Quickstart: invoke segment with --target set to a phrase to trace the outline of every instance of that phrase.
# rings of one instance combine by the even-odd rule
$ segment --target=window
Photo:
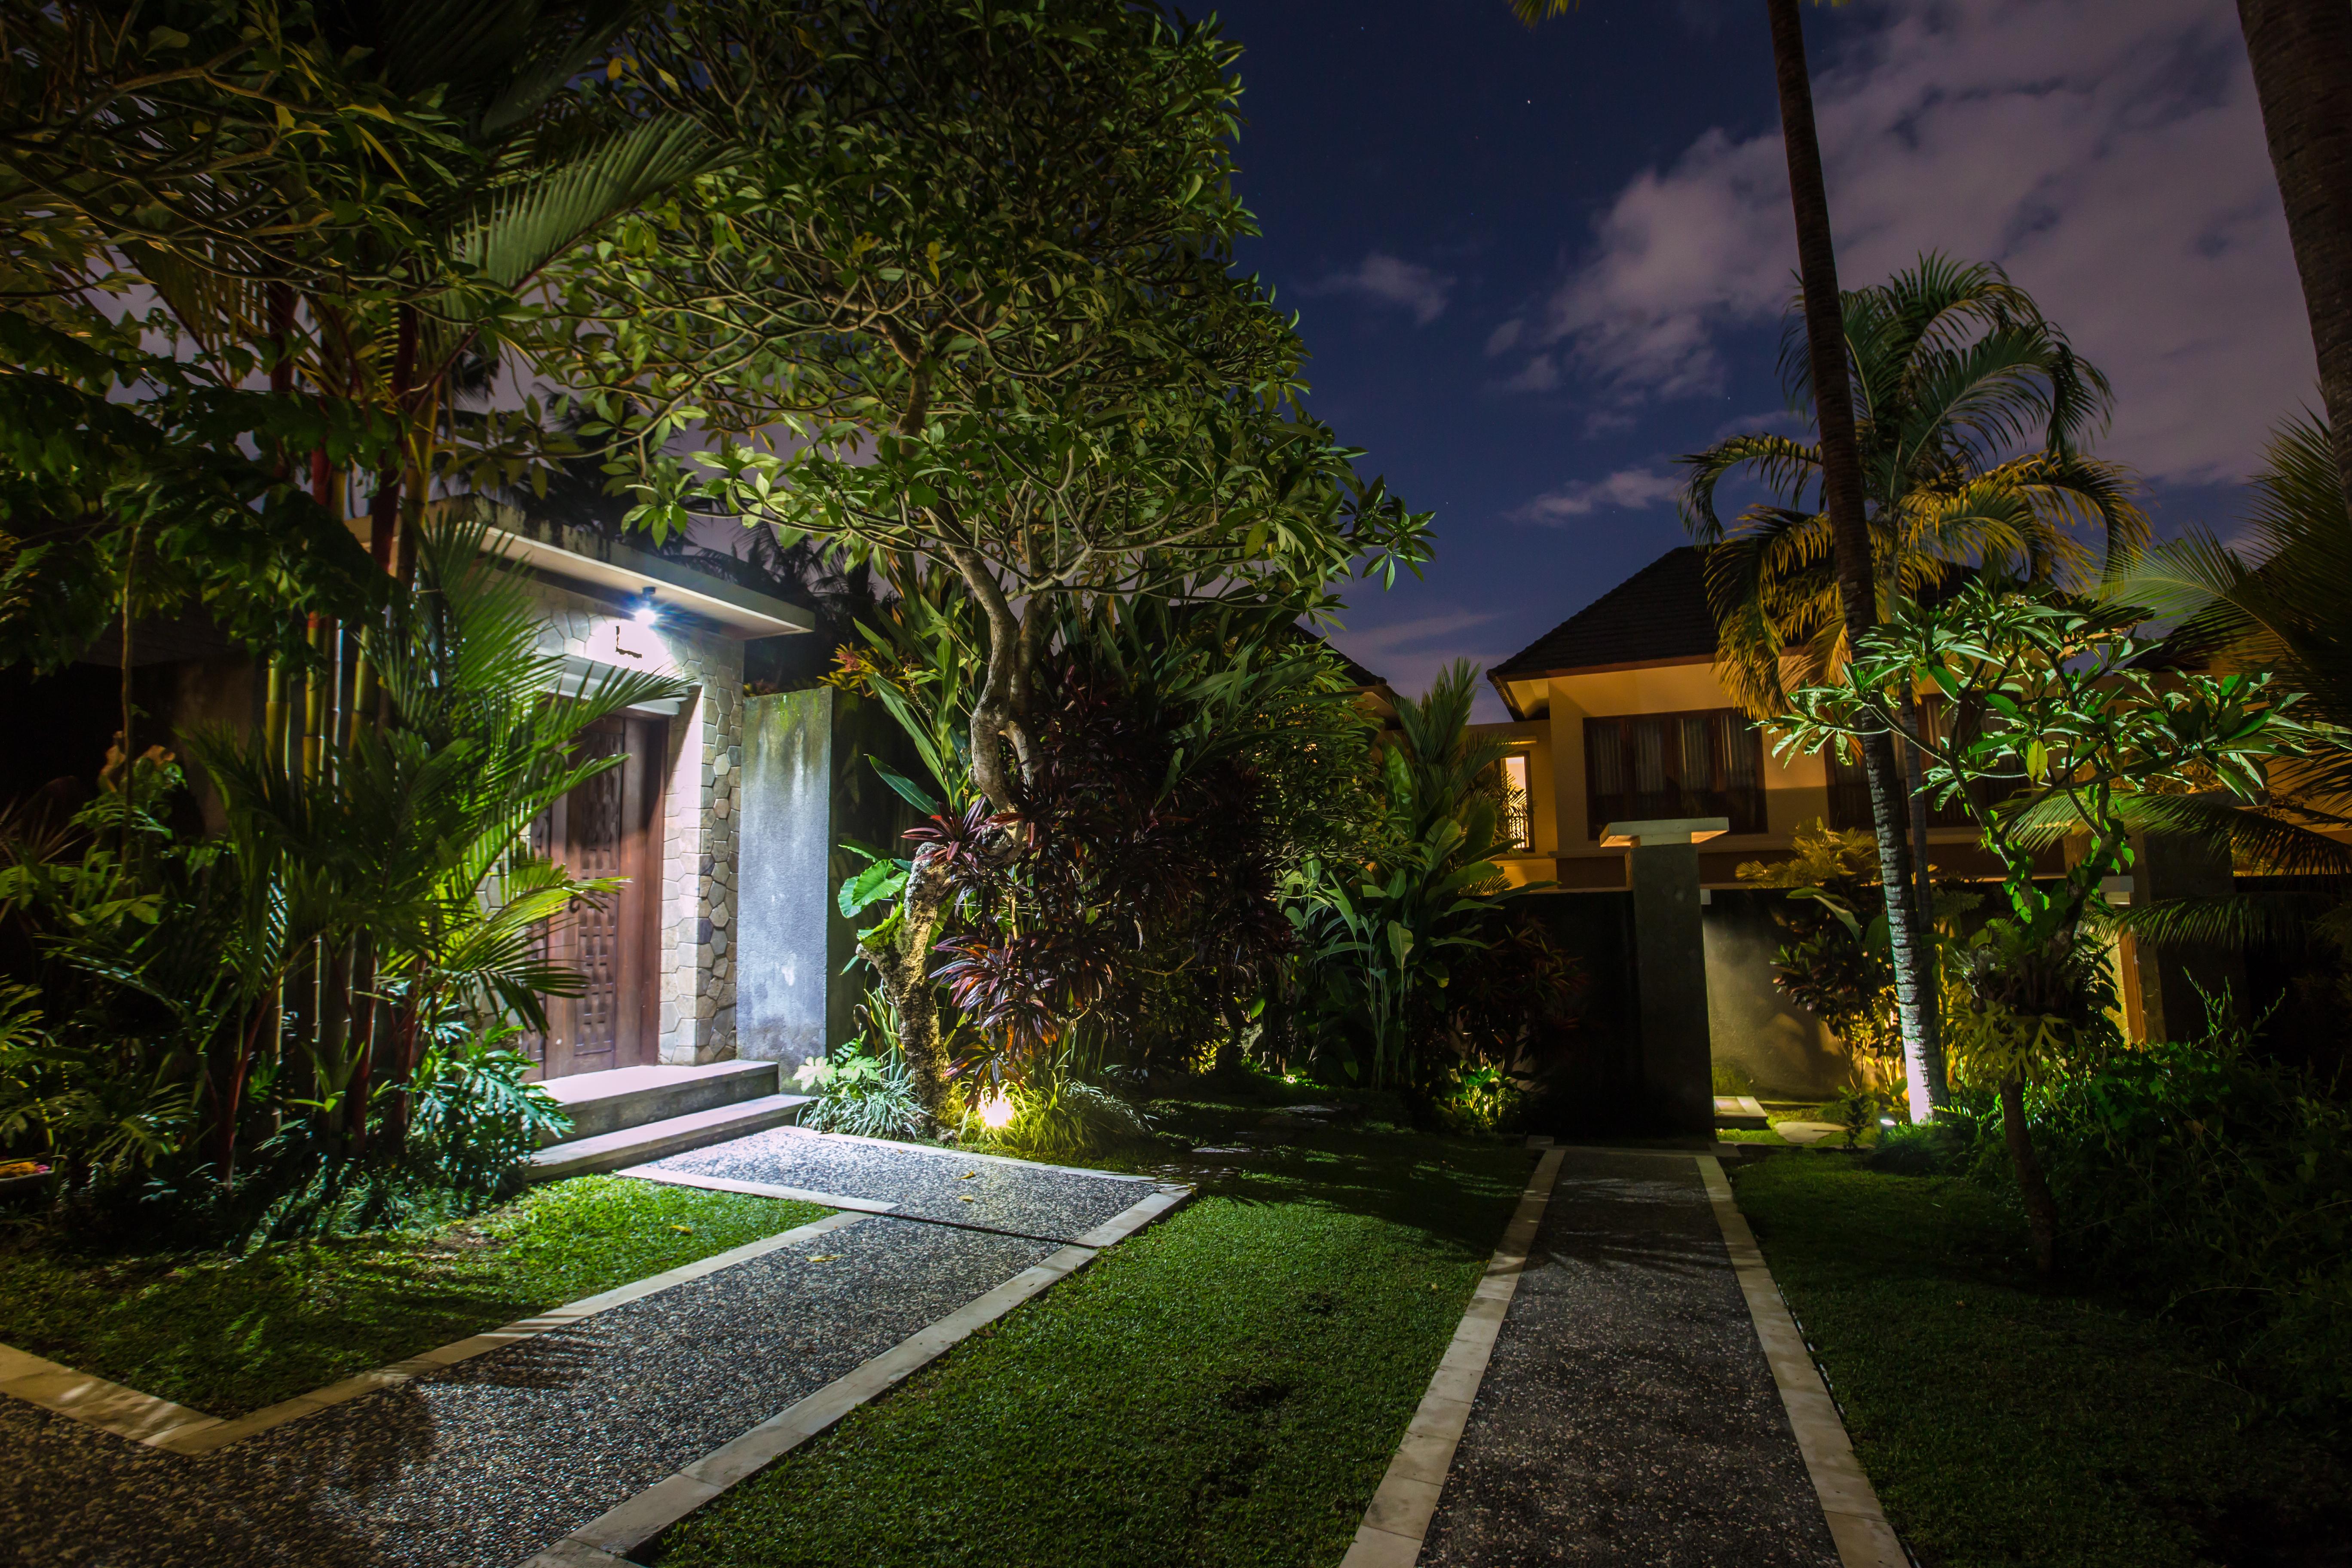
[[[1525,753],[1515,753],[1503,758],[1500,763],[1503,802],[1498,825],[1498,834],[1503,842],[1514,848],[1526,849],[1532,847],[1528,788],[1528,759]]]
[[[1597,840],[1609,822],[1715,816],[1727,817],[1731,834],[1766,832],[1760,732],[1735,710],[1722,710],[1586,720],[1585,728],[1589,834]]]
[[[1870,830],[1874,826],[1868,783],[1858,748],[1841,743],[1825,749],[1830,797],[1830,825],[1832,828]],[[1957,798],[1946,805],[1929,806],[1928,826],[1932,828],[1969,828],[1974,826],[1965,804]],[[1927,742],[1937,744],[1946,739],[1942,703],[1929,702],[1921,706],[1920,716]],[[1898,742],[1897,759],[1908,765],[1907,749]],[[1979,798],[1993,798],[1983,786],[1979,786]]]

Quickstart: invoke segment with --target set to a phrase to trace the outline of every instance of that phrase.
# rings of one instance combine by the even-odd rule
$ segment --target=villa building
[[[1855,1079],[1858,1067],[1822,1022],[1774,988],[1772,955],[1784,938],[1772,916],[1786,894],[1740,882],[1740,864],[1787,858],[1795,831],[1817,819],[1834,828],[1870,828],[1868,789],[1859,766],[1833,756],[1776,756],[1771,731],[1744,715],[1716,672],[1717,634],[1697,550],[1683,546],[1668,552],[1488,672],[1510,719],[1476,728],[1511,747],[1502,767],[1527,804],[1518,848],[1502,862],[1515,885],[1549,884],[1559,896],[1627,894],[1631,847],[1605,831],[1613,823],[1719,819],[1723,826],[1696,832],[1710,1035],[1718,1090],[1818,1098]],[[2137,1039],[2189,1004],[2179,965],[2142,964],[2127,938],[2116,950],[2127,1031]],[[1978,879],[1999,873],[1958,805],[1931,815],[1927,854],[1939,877]],[[1586,911],[1565,922],[1586,939],[1610,923]],[[2144,856],[2137,881],[2171,870],[2164,856]]]

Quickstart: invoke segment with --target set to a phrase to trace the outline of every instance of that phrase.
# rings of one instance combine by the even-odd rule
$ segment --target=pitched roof
[[[1488,672],[1491,679],[1500,681],[1594,667],[1635,665],[1716,656],[1717,630],[1707,601],[1700,553],[1690,546],[1673,549]]]

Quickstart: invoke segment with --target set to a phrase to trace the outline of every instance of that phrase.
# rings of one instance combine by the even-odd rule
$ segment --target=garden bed
[[[803,1225],[831,1212],[812,1205],[603,1176],[585,1176],[541,1187],[483,1215],[431,1230],[278,1245],[235,1258],[212,1253],[88,1258],[23,1241],[0,1252],[0,1334],[10,1346],[217,1416],[233,1417],[376,1366]]]
[[[1380,1126],[1327,1127],[1240,1107],[1160,1104],[1161,1126],[1225,1152],[1159,1173],[1198,1184],[1198,1196],[1177,1212],[679,1526],[660,1545],[662,1568],[807,1563],[1030,1565],[1328,1564],[1342,1557],[1526,1181],[1533,1158],[1523,1147],[1415,1136]]]
[[[2031,1273],[2024,1225],[1996,1195],[1958,1178],[1898,1176],[1874,1172],[1838,1153],[1790,1150],[1738,1167],[1735,1187],[1778,1281],[1827,1368],[1861,1458],[1896,1530],[1928,1568],[2165,1568],[2210,1563],[2239,1568],[2307,1568],[2352,1562],[2352,1489],[2344,1468],[2308,1434],[2262,1415],[2252,1398],[2215,1373],[2215,1357],[2189,1332],[2131,1304],[2042,1287]]]

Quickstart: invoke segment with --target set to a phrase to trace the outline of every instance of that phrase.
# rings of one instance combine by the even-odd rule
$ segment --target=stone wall
[[[659,1061],[689,1066],[733,1058],[737,1045],[737,966],[733,951],[739,864],[738,787],[742,762],[742,645],[674,613],[658,626],[641,627],[616,604],[542,582],[534,586],[547,618],[541,648],[626,668],[651,669],[695,683],[680,712],[668,720],[660,834],[662,866],[656,963],[659,979]]]

